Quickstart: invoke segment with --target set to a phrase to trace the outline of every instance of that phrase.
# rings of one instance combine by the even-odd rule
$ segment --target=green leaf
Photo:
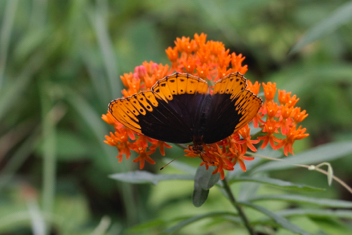
[[[0,172],[0,190],[6,185],[10,182],[11,179],[15,176],[16,172],[25,162],[31,154],[35,146],[35,142],[37,142],[39,138],[40,129],[38,126],[31,134],[29,137],[27,137],[15,151],[12,155],[8,162]]]
[[[117,97],[120,95],[118,90],[120,90],[115,87],[119,87],[118,76],[118,72],[117,68],[118,62],[114,53],[114,49],[108,30],[108,25],[103,15],[107,13],[102,9],[96,8],[95,12],[88,11],[88,15],[94,28],[97,39],[101,53],[103,58],[107,76],[110,87],[110,95],[113,97]]]
[[[220,179],[220,173],[214,174],[211,173],[214,171],[214,167],[210,165],[208,171],[205,166],[205,165],[198,167],[195,177],[195,183],[196,181],[199,185],[201,187],[206,190],[207,190],[213,187]]]
[[[155,174],[145,171],[129,171],[131,172],[113,174],[113,175],[108,176],[111,178],[119,181],[137,184],[144,184],[149,183],[156,184],[161,181],[170,180],[193,180],[195,176],[191,175],[173,174]]]
[[[164,231],[162,234],[168,234],[176,231],[192,223],[200,220],[205,218],[223,216],[237,216],[236,214],[228,212],[214,212],[210,213],[194,216],[181,222],[174,226]]]
[[[55,121],[55,114],[56,113],[52,112],[53,106],[53,101],[49,97],[46,87],[43,83],[40,87],[40,93],[42,114],[43,124],[42,136],[43,142],[43,175],[42,198],[43,210],[47,212],[51,212],[54,204],[56,182],[57,159],[57,148],[56,144],[57,132],[57,127]]]
[[[4,11],[2,19],[0,38],[0,91],[2,87],[3,89],[4,76],[4,72],[5,72],[8,53],[10,46],[10,41],[12,31],[14,27],[13,26],[14,21],[16,14],[18,4],[18,0],[14,0],[12,1],[7,1],[5,10]]]
[[[14,107],[16,107],[16,103],[22,98],[24,94],[24,90],[28,88],[28,85],[31,81],[35,72],[42,66],[45,59],[41,52],[36,53],[38,54],[33,55],[22,69],[20,74],[18,74],[16,79],[11,80],[2,87],[1,86],[0,99],[0,120]]]
[[[81,139],[75,134],[68,131],[63,130],[63,131],[58,130],[57,135],[56,141],[57,149],[57,156],[59,160],[70,161],[75,161],[79,159],[82,159],[87,158],[88,154],[89,156],[89,151]],[[40,157],[43,153],[43,140],[39,144],[38,149]]]
[[[311,89],[316,87],[317,83],[321,84],[324,83],[336,84],[336,82],[348,82],[352,81],[352,77],[350,75],[352,71],[350,64],[342,63],[331,63],[329,64],[323,64],[325,65],[318,64],[317,66],[306,68],[304,68],[300,65],[294,65],[275,73],[269,75],[268,80],[276,83],[278,88],[279,87],[282,89],[289,89],[293,94],[297,94],[299,96],[310,93]],[[290,77],[290,79],[285,79],[286,77]]]
[[[302,48],[312,42],[318,39],[323,36],[332,32],[345,23],[351,20],[352,18],[352,3],[351,1],[346,3],[333,12],[330,16],[326,18],[308,31],[304,37],[296,44],[293,46],[289,52],[289,54],[292,54],[297,52]]]
[[[248,207],[250,207],[256,210],[261,212],[269,217],[274,220],[277,224],[290,231],[295,233],[302,234],[310,234],[306,232],[299,227],[293,224],[283,217],[264,208],[260,206],[245,202],[239,202],[238,204]]]
[[[103,142],[102,139],[103,136],[108,133],[106,127],[100,117],[102,115],[97,113],[92,105],[78,93],[74,90],[66,86],[62,87],[63,92],[64,91],[66,100],[81,117],[81,121],[86,123],[86,124],[90,129],[100,147],[105,152],[104,157],[104,163],[107,167],[111,169],[111,172],[116,172],[116,171],[120,172],[124,170],[123,164],[119,164],[115,159],[110,156],[116,156],[116,150],[115,150]],[[98,161],[103,162],[102,159]]]
[[[266,178],[262,178],[244,177],[238,177],[240,178],[232,179],[231,178],[230,183],[247,181],[252,182],[268,185],[281,188],[282,189],[296,190],[303,191],[324,191],[325,189],[315,187],[302,184],[297,184],[286,181],[278,180],[279,179]]]
[[[209,189],[203,189],[195,180],[194,185],[194,190],[192,196],[192,200],[193,204],[195,207],[199,207],[204,204],[207,199],[209,193]]]
[[[135,233],[140,232],[151,229],[155,229],[156,227],[165,225],[167,223],[164,220],[160,219],[156,219],[154,220],[148,221],[144,223],[139,224],[128,229],[128,232],[131,233]]]
[[[254,172],[265,171],[282,170],[297,167],[292,164],[310,164],[319,163],[324,161],[333,160],[344,156],[352,152],[352,141],[347,141],[345,142],[333,143],[325,144],[293,156],[288,157],[280,161],[269,162],[260,166],[254,170]]]
[[[318,218],[333,218],[348,219],[352,219],[352,211],[348,210],[337,210],[317,209],[290,209],[288,210],[284,210],[277,212],[276,213],[282,216],[295,216],[299,215],[301,216],[303,215]]]
[[[262,196],[258,196],[250,199],[251,202],[265,200],[270,200],[279,201],[277,200],[283,201],[299,203],[304,203],[312,205],[329,207],[340,208],[352,208],[352,202],[345,201],[341,200],[325,199],[314,198],[297,195],[264,195]]]
[[[211,166],[210,165],[208,171],[204,165],[198,167],[195,177],[194,186],[194,190],[192,196],[192,201],[194,205],[194,206],[199,207],[204,204],[207,199],[209,193],[209,189],[213,187],[220,179],[220,174],[218,173],[214,175],[212,173],[215,167]]]

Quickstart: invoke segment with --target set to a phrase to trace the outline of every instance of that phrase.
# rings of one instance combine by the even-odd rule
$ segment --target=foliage
[[[239,235],[246,233],[239,215],[230,205],[240,206],[249,217],[249,225],[266,234],[286,234],[287,230],[304,234],[347,234],[351,232],[351,211],[350,194],[336,183],[329,187],[324,175],[296,168],[289,164],[318,164],[324,161],[330,161],[335,174],[351,185],[351,152],[350,147],[352,124],[351,68],[352,48],[350,14],[343,10],[351,6],[351,1],[228,1],[109,1],[105,0],[37,1],[0,0],[0,233],[9,234],[41,233],[49,230],[54,234],[152,234],[177,232],[182,234],[199,233],[232,234],[235,228]],[[222,194],[228,195],[221,180],[211,189],[203,187],[210,182],[193,181],[199,162],[195,159],[179,159],[160,172],[161,158],[155,160],[160,167],[145,166],[148,173],[135,171],[138,166],[125,161],[118,163],[116,150],[103,143],[103,136],[111,130],[100,118],[101,113],[105,113],[110,100],[120,97],[123,87],[118,78],[146,60],[167,63],[167,58],[164,49],[172,45],[176,37],[189,36],[202,32],[207,33],[209,39],[223,42],[228,49],[245,55],[249,70],[245,76],[256,80],[276,82],[278,88],[290,91],[300,97],[300,106],[309,112],[309,117],[302,122],[311,136],[294,145],[297,155],[284,159],[288,162],[267,162],[257,157],[247,165],[247,174],[236,168],[227,175],[229,187],[238,200],[232,205]],[[197,208],[192,205],[192,190],[207,191],[207,198],[199,197],[201,207]],[[183,153],[175,147],[166,151],[166,156],[172,159]],[[282,155],[267,148],[257,154],[278,158]],[[130,174],[126,179],[143,181],[144,185],[121,182],[121,174]],[[211,177],[196,177],[203,180]]]

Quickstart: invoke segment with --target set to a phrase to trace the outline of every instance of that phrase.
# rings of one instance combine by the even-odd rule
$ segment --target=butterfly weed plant
[[[299,106],[299,98],[287,91],[278,89],[273,82],[261,83],[244,78],[248,68],[244,63],[245,56],[229,51],[221,42],[207,40],[206,34],[194,35],[193,40],[187,37],[177,38],[174,46],[165,50],[171,64],[160,64],[150,61],[136,67],[134,71],[120,76],[125,88],[122,92],[123,97],[111,102],[107,113],[102,115],[103,120],[114,127],[114,131],[105,136],[105,143],[117,148],[119,162],[130,158],[132,150],[139,155],[132,162],[139,162],[139,168],[144,169],[146,162],[154,165],[153,155],[157,150],[165,157],[165,148],[172,148],[167,142],[179,143],[192,142],[192,135],[189,139],[174,131],[184,131],[184,126],[176,126],[178,120],[186,117],[183,112],[188,112],[196,126],[202,121],[201,115],[193,110],[201,110],[200,113],[207,113],[206,95],[213,97],[214,103],[208,102],[215,107],[213,114],[209,111],[208,125],[203,125],[212,131],[200,130],[207,134],[193,137],[193,145],[186,146],[179,144],[173,146],[183,148],[186,157],[195,158],[201,164],[194,175],[173,175],[168,178],[166,174],[154,174],[144,171],[139,171],[115,174],[113,178],[123,181],[138,183],[153,183],[168,179],[194,179],[193,205],[199,207],[206,201],[210,189],[215,185],[220,188],[234,207],[235,211],[216,212],[190,218],[168,229],[166,233],[174,231],[200,219],[211,217],[221,217],[236,223],[242,223],[249,233],[266,232],[279,227],[301,234],[310,234],[302,228],[290,222],[283,213],[275,213],[254,203],[258,200],[284,200],[298,202],[312,202],[310,198],[296,195],[290,198],[283,195],[273,195],[261,198],[254,194],[246,200],[237,200],[230,186],[234,183],[247,181],[274,186],[281,188],[305,191],[319,191],[323,189],[265,177],[259,173],[257,178],[254,173],[260,172],[260,161],[252,161],[256,159],[283,160],[257,154],[258,148],[263,149],[270,145],[271,149],[281,152],[286,156],[294,154],[294,142],[310,136],[300,124],[309,114]],[[179,110],[170,104],[171,100],[180,99],[182,93],[189,95],[182,102],[189,110]],[[265,214],[266,218],[252,220],[246,213],[246,208],[251,208]],[[333,176],[329,163],[323,163],[329,166],[327,172],[316,166],[298,165],[313,170],[317,170],[342,183],[337,177]],[[249,161],[254,174],[246,178],[234,169],[239,168],[246,173]],[[185,92],[176,87],[184,84]],[[158,128],[155,123],[167,126]],[[196,104],[206,104],[199,108]],[[269,219],[275,222],[268,224]]]

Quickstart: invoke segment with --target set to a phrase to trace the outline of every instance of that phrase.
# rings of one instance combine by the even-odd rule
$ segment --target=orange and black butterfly
[[[134,131],[157,140],[174,143],[188,143],[193,141],[193,151],[200,153],[203,148],[203,144],[209,144],[217,142],[229,136],[243,127],[252,120],[257,113],[262,104],[262,100],[248,90],[245,77],[239,73],[233,73],[228,75],[215,83],[212,94],[209,93],[209,88],[207,82],[200,78],[187,74],[175,73],[160,80],[148,91],[142,92],[126,98],[121,98],[111,101],[109,105],[109,112],[122,124]]]

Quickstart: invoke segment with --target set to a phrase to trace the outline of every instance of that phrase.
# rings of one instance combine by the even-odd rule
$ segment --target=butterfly
[[[252,120],[257,113],[262,104],[262,100],[247,89],[246,78],[238,72],[229,74],[215,83],[212,93],[210,93],[208,83],[204,80],[198,77],[184,73],[177,73],[167,76],[160,80],[148,91],[141,92],[126,98],[121,98],[111,101],[108,107],[109,111],[115,119],[130,129],[140,134],[162,141],[174,143],[188,143],[193,142],[192,150],[196,153],[200,153],[203,149],[203,144],[211,144],[222,140],[239,130]]]

